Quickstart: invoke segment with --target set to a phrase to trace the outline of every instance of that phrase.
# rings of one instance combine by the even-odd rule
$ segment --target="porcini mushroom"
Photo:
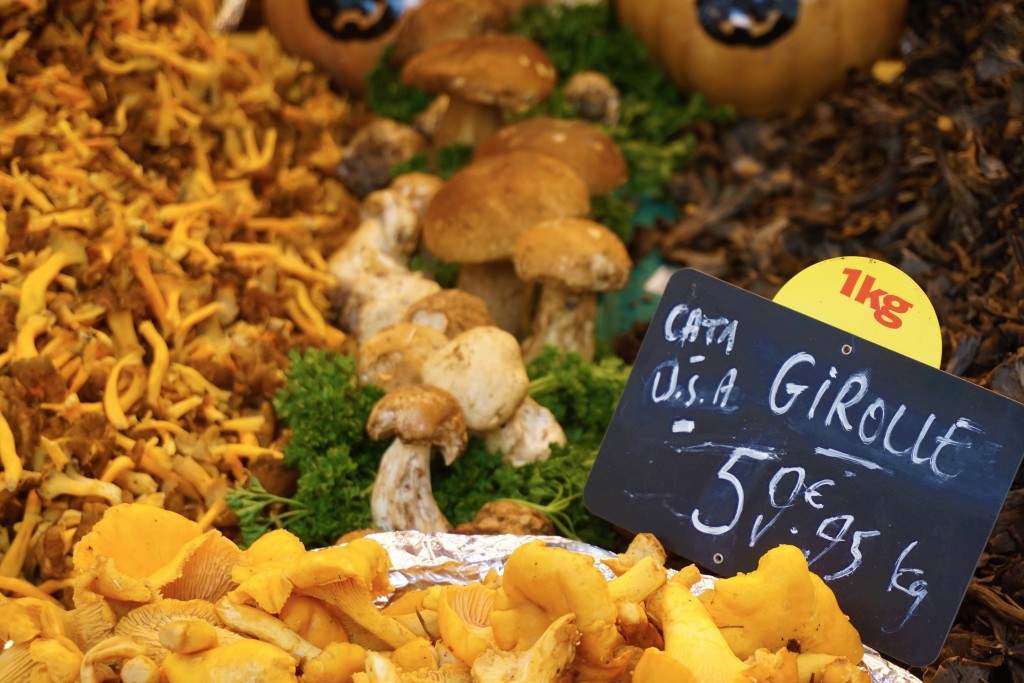
[[[567,79],[563,87],[563,94],[572,106],[574,111],[581,119],[609,126],[616,126],[621,118],[621,96],[619,90],[606,75],[597,71],[582,71],[574,74]]]
[[[509,333],[492,326],[482,326],[470,329],[451,340],[427,359],[420,371],[424,382],[444,390],[456,398],[462,409],[467,429],[474,432],[484,432],[498,427],[511,418],[525,397],[529,382],[517,340]]]
[[[344,149],[342,159],[337,168],[338,177],[356,197],[363,199],[372,192],[386,187],[391,180],[391,170],[397,165],[407,161],[427,148],[427,142],[421,133],[411,126],[391,119],[381,117],[374,119],[356,131]]]
[[[433,198],[445,182],[439,176],[422,172],[408,172],[395,177],[392,181],[388,189],[407,200],[422,222],[425,215],[426,210]]]
[[[530,289],[517,277],[509,261],[515,239],[523,231],[538,222],[566,217],[586,216],[590,210],[590,197],[586,184],[569,166],[554,157],[531,150],[516,150],[474,161],[451,176],[435,196],[428,209],[423,224],[423,242],[429,252],[443,261],[461,264],[458,288],[482,298],[498,326],[518,337],[525,329],[529,316]]]
[[[357,354],[357,373],[361,384],[372,384],[389,392],[403,386],[421,383],[421,368],[427,357],[447,342],[449,338],[435,328],[411,322],[400,322],[382,329],[366,339],[359,347]]]
[[[601,195],[610,192],[625,182],[628,176],[627,164],[617,144],[597,126],[580,120],[562,119],[544,116],[535,116],[506,125],[476,147],[475,158],[479,159],[517,149],[528,149],[553,156],[566,163],[583,179],[592,195]]]
[[[590,220],[573,218],[539,223],[521,233],[514,244],[512,260],[518,276],[526,281],[541,283],[541,293],[534,316],[532,335],[523,343],[523,355],[527,362],[535,357],[548,345],[576,353],[590,361],[594,355],[597,299],[597,292],[621,289],[628,283],[632,262],[627,249],[617,235],[603,225]]]
[[[374,191],[364,200],[360,218],[360,223],[344,244],[330,256],[327,266],[329,271],[336,279],[341,289],[353,288],[357,282],[367,277],[379,277],[406,272],[408,259],[420,241],[421,220],[412,199],[405,193],[389,189]]]
[[[426,296],[440,291],[441,285],[420,272],[408,271],[399,271],[383,277],[368,277],[356,282],[342,305],[341,322],[344,329],[352,334],[359,343],[363,343],[372,335],[385,328],[400,322],[409,306]]]
[[[448,338],[452,338],[471,328],[486,325],[492,326],[496,324],[489,312],[486,304],[481,298],[457,288],[449,288],[425,297],[411,305],[406,311],[404,319],[409,322],[432,328],[444,334]]]
[[[395,438],[382,457],[371,497],[371,513],[374,524],[385,530],[415,529],[426,532],[448,532],[452,527],[433,499],[430,476],[430,458],[434,446],[440,450],[447,465],[455,460],[464,449],[467,441],[466,424],[461,408],[453,396],[437,386],[411,385],[394,390],[380,399],[371,412],[367,424],[367,433],[374,439]]]
[[[491,451],[501,453],[503,462],[515,466],[546,460],[550,455],[552,443],[563,445],[568,441],[563,429],[551,411],[528,396],[521,403],[512,417],[507,422],[495,429],[483,434],[486,447]]]
[[[515,34],[491,33],[438,43],[419,52],[405,63],[401,72],[403,82],[436,95],[445,94],[451,99],[435,133],[433,144],[435,148],[457,143],[475,145],[495,132],[502,125],[502,110],[521,111],[542,101],[552,92],[556,83],[556,69],[542,47],[528,38]]]
[[[501,32],[505,30],[508,18],[497,0],[428,0],[407,13],[397,30],[389,58],[394,64],[403,64],[412,57],[425,49],[441,42],[461,39],[476,35]]]

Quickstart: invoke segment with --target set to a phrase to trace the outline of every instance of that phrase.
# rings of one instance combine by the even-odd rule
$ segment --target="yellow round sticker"
[[[888,263],[864,257],[838,257],[817,263],[799,272],[780,289],[773,300],[777,303],[939,369],[941,361],[942,344],[941,331],[933,306],[924,291],[904,272]]]

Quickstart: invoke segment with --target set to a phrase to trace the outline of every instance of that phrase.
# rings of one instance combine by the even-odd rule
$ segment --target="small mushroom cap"
[[[573,290],[597,292],[622,289],[628,284],[632,263],[628,251],[618,236],[606,227],[588,219],[573,218],[538,223],[520,234],[515,243],[512,258],[516,272],[522,280],[556,283]]]
[[[357,373],[361,384],[371,384],[388,391],[421,382],[420,368],[428,356],[447,342],[448,336],[431,326],[403,321],[378,331],[359,346],[357,356]]]
[[[395,35],[393,49],[390,55],[391,62],[402,64],[425,49],[442,42],[466,38],[471,36],[504,31],[507,25],[507,17],[503,8],[496,0],[429,0],[406,14]]]
[[[447,391],[436,386],[424,385],[409,385],[388,393],[377,402],[371,412],[367,424],[367,433],[374,439],[397,438],[410,444],[427,444],[439,447],[449,465],[464,450],[467,440],[467,426],[460,403]]]
[[[627,164],[617,144],[595,125],[582,121],[539,116],[522,120],[505,126],[478,146],[474,158],[482,158],[516,149],[529,149],[554,156],[569,165],[586,183],[592,195],[600,195],[609,192],[624,183],[628,176]]]
[[[453,338],[472,327],[497,325],[495,321],[488,310],[487,305],[481,298],[457,288],[450,288],[427,296],[410,306],[405,315],[405,320],[418,325],[430,327],[446,335],[446,339]]]
[[[459,335],[428,358],[422,369],[423,382],[445,389],[455,397],[462,407],[467,427],[474,431],[484,431],[495,428],[508,420],[525,397],[529,381],[523,361],[519,342],[513,335],[497,327],[481,326],[469,330]]]
[[[511,256],[513,243],[520,232],[541,221],[587,215],[590,210],[590,197],[586,184],[567,164],[551,156],[530,150],[516,150],[474,161],[453,174],[435,196],[426,213],[422,236],[427,249],[438,258],[454,263],[482,263],[507,259]]]
[[[599,122],[606,126],[615,126],[621,121],[621,96],[619,90],[605,74],[597,71],[588,70],[575,73],[566,80],[563,89],[563,95],[571,104],[577,116],[588,121]]]
[[[408,160],[426,148],[427,142],[423,135],[412,126],[386,118],[376,118],[358,129],[344,149],[342,159],[337,168],[337,174],[349,190],[362,200],[373,191],[387,186],[391,179],[390,171],[395,166]]]
[[[413,56],[403,67],[401,77],[405,84],[418,87],[432,94],[446,94],[456,98],[516,111],[524,109],[543,101],[553,91],[557,78],[555,67],[542,47],[528,38],[513,34],[494,33],[443,42],[432,46]]]

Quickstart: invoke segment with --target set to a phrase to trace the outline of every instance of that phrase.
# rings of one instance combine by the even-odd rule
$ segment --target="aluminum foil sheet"
[[[501,571],[506,560],[517,547],[529,541],[540,540],[549,545],[592,556],[597,567],[610,579],[615,577],[599,560],[613,558],[615,554],[607,550],[562,537],[545,536],[428,534],[414,531],[376,533],[369,536],[387,549],[392,561],[391,581],[397,592],[435,585],[480,581],[490,570]],[[921,683],[920,679],[886,660],[876,651],[866,647],[863,667],[869,674],[873,683]],[[692,589],[698,594],[711,587],[716,578],[705,575]]]

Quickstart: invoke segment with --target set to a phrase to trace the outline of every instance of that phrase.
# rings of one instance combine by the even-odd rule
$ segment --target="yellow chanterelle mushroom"
[[[720,580],[700,598],[716,624],[723,627],[724,636],[738,656],[745,659],[761,647],[773,651],[786,647],[802,652],[824,653],[844,657],[856,664],[863,658],[863,647],[859,635],[839,606],[834,595],[822,579],[810,571],[803,553],[795,546],[781,545],[764,553],[756,570]]]

